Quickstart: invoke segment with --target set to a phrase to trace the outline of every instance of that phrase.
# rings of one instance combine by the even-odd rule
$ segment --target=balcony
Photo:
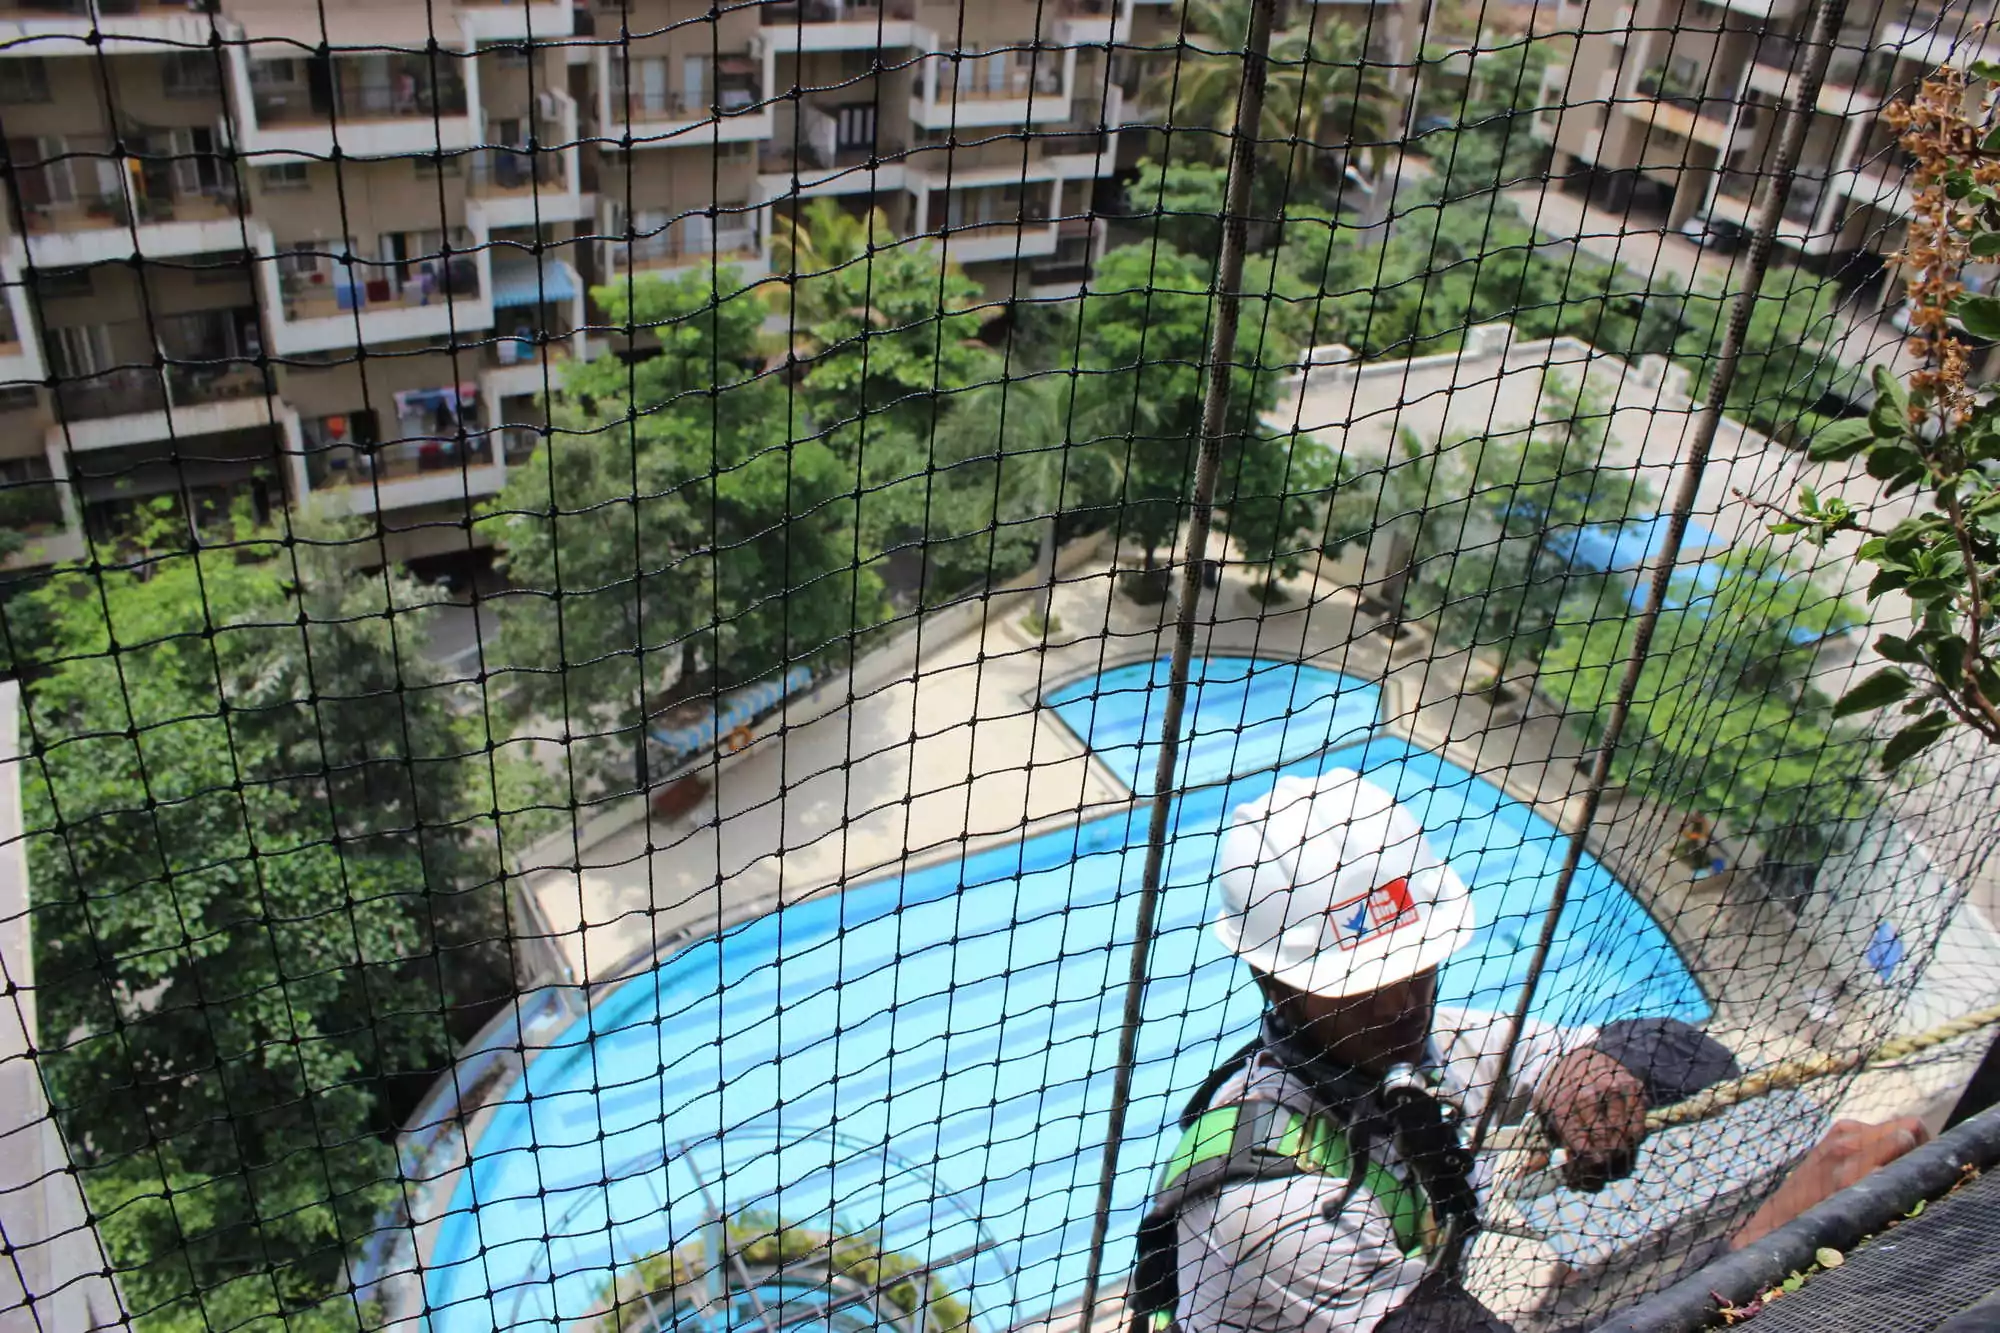
[[[403,263],[356,261],[351,268],[323,254],[274,255],[264,248],[265,262],[258,264],[267,297],[274,351],[283,354],[353,347],[358,336],[367,345],[458,335],[492,327],[493,311],[482,276],[487,260],[484,252],[418,259]]]
[[[1640,80],[1636,88],[1637,95],[1652,102],[1642,101],[1630,107],[1629,114],[1638,119],[1648,121],[1655,130],[1674,135],[1721,151],[1730,148],[1733,104],[1728,98],[1703,97],[1698,91],[1688,90],[1671,80],[1650,74]]]
[[[60,422],[49,428],[49,443],[81,452],[269,426],[280,409],[265,374],[252,366],[219,364],[196,366],[169,365],[164,374],[146,367],[128,367],[63,381],[55,391]]]
[[[493,400],[523,396],[539,396],[562,387],[568,364],[579,355],[575,330],[544,329],[522,326],[507,330],[482,349],[480,383],[483,395]]]
[[[888,50],[915,45],[914,0],[890,0],[885,4],[851,4],[838,0],[801,0],[797,3],[768,4],[760,7],[763,39],[769,49],[779,53],[842,50]]]
[[[15,53],[15,43],[29,43],[17,51],[25,55],[46,54],[34,48],[49,39],[98,43],[105,54],[156,54],[167,45],[191,49],[208,46],[212,26],[208,14],[220,11],[220,0],[5,0],[0,3],[0,57]]]
[[[64,268],[148,258],[243,250],[245,237],[234,187],[185,191],[168,186],[134,197],[124,194],[83,195],[68,201],[23,205],[29,255],[38,266]]]
[[[534,226],[545,222],[582,221],[590,215],[583,189],[582,154],[579,148],[579,111],[576,101],[564,92],[538,89],[526,131],[531,140],[482,149],[470,155],[470,196],[480,201],[487,228]]]
[[[340,444],[327,447],[308,446],[307,466],[310,494],[337,513],[368,514],[479,498],[497,493],[505,483],[505,465],[495,460],[493,439],[489,432],[469,430],[462,442],[455,437],[408,439],[381,445]]]
[[[662,74],[667,62],[658,57],[632,61],[633,66],[657,68],[641,74],[641,86],[627,86],[625,62],[612,60],[608,49],[600,49],[600,118],[605,148],[619,148],[628,134],[630,148],[685,147],[722,142],[759,141],[772,134],[773,114],[764,86],[764,61],[746,52],[724,55],[712,62],[712,79],[698,87],[670,86]]]
[[[639,236],[630,241],[616,240],[604,242],[604,271],[615,278],[627,274],[669,274],[688,270],[707,271],[711,265],[736,268],[747,278],[762,276],[768,271],[755,227],[747,226],[718,227],[705,236],[698,230],[688,230],[687,219],[658,233]]]
[[[566,0],[543,0],[539,3],[516,0],[457,0],[456,16],[468,35],[479,42],[531,40],[538,42],[575,35],[579,11]]]
[[[1076,51],[1040,51],[1031,65],[1018,58],[1024,53],[1011,51],[995,52],[968,58],[955,66],[935,58],[924,61],[917,91],[909,99],[910,120],[923,128],[943,130],[979,126],[1045,124],[1070,120]]]
[[[874,143],[842,144],[839,140],[837,111],[805,102],[777,107],[773,137],[760,145],[758,168],[765,197],[775,198],[794,191],[807,196],[898,190],[904,188],[907,145],[877,133]],[[879,163],[872,171],[868,165],[872,159]]]
[[[1063,0],[1057,11],[1054,34],[1058,44],[1067,47],[1107,47],[1125,37],[1119,19],[1120,5],[1117,0]],[[1340,0],[1319,0],[1324,3]],[[1374,0],[1363,0],[1371,5]]]
[[[252,114],[241,128],[244,149],[258,153],[296,153],[323,159],[336,144],[344,155],[364,157],[395,156],[475,147],[468,80],[474,65],[446,48],[435,57],[406,53],[275,59],[251,57],[240,44],[229,49],[238,105],[250,105]]]

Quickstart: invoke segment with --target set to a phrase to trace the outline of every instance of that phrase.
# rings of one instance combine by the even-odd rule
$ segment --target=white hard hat
[[[1418,822],[1387,791],[1347,769],[1334,769],[1316,779],[1286,776],[1266,796],[1236,809],[1217,862],[1222,905],[1214,927],[1225,946],[1260,971],[1295,989],[1323,996],[1359,995],[1408,978],[1440,963],[1473,937],[1473,913],[1469,892],[1460,878],[1431,849]]]

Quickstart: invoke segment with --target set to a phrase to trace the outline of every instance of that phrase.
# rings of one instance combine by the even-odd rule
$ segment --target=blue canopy
[[[493,306],[497,309],[537,305],[574,299],[579,289],[576,273],[570,265],[560,260],[544,258],[539,269],[533,259],[514,256],[496,256],[493,261]]]

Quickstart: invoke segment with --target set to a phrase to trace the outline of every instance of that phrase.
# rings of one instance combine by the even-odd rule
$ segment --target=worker
[[[1183,1136],[1140,1227],[1138,1260],[1128,1297],[1136,1333],[1508,1333],[1459,1283],[1455,1260],[1475,1228],[1485,1173],[1463,1144],[1500,1078],[1510,1018],[1436,1005],[1437,967],[1474,937],[1472,901],[1464,883],[1429,846],[1416,819],[1382,788],[1345,769],[1314,778],[1282,778],[1268,796],[1239,808],[1219,850],[1217,936],[1248,965],[1267,1002],[1259,1038],[1206,1079],[1182,1117]],[[1503,1106],[1529,1109],[1565,1154],[1565,1180],[1591,1191],[1631,1172],[1649,1111],[1738,1072],[1734,1056],[1708,1036],[1676,1020],[1648,1019],[1566,1030],[1529,1019],[1518,1036]],[[1840,1124],[1737,1236],[1760,1235],[1922,1140],[1922,1125],[1908,1120],[1887,1127]]]

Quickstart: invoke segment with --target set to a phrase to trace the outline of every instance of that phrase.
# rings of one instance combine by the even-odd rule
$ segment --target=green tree
[[[980,341],[982,291],[926,239],[911,239],[872,244],[870,237],[886,234],[877,214],[859,223],[828,199],[810,205],[800,223],[789,228],[780,254],[790,282],[770,298],[794,328],[792,351],[802,364],[800,403],[818,431],[829,432],[858,427],[845,442],[835,441],[850,459],[884,424],[920,438],[927,436],[939,410],[938,395],[997,376],[997,353]]]
[[[177,550],[164,523],[153,533],[154,558],[140,569],[64,570],[28,597],[47,636],[26,696],[32,758],[23,771],[46,1080],[129,1303],[148,1328],[198,1330],[227,1327],[354,1328],[361,1313],[343,1284],[353,1246],[399,1198],[384,1081],[432,1076],[491,1003],[510,991],[492,812],[495,796],[480,734],[409,650],[423,618],[424,591],[401,575],[348,573],[325,546],[284,543],[241,527],[229,546]]]
[[[655,330],[662,354],[630,363],[607,357],[569,366],[554,407],[552,436],[527,464],[513,469],[494,509],[516,594],[502,606],[502,625],[519,707],[534,716],[560,719],[578,740],[571,752],[588,779],[618,787],[634,772],[644,722],[670,701],[707,688],[756,679],[791,662],[810,661],[877,616],[880,580],[857,564],[850,467],[824,440],[791,437],[785,386],[757,369],[763,303],[745,295],[718,301],[705,274],[672,281],[650,279],[594,293],[616,322]]]
[[[1226,167],[1205,158],[1160,161],[1149,157],[1140,160],[1125,194],[1131,212],[1144,230],[1185,254],[1210,257],[1218,252],[1226,181]],[[1261,248],[1260,238],[1253,238],[1252,249]]]
[[[1610,535],[1634,518],[1650,514],[1655,500],[1630,468],[1601,467],[1609,412],[1551,374],[1546,381],[1534,429],[1474,439],[1440,449],[1427,506],[1420,508],[1404,611],[1409,618],[1433,621],[1440,639],[1456,648],[1499,650],[1501,679],[1517,666],[1533,667],[1560,625],[1624,616],[1632,575],[1596,547],[1612,547]]]
[[[1865,779],[1869,744],[1861,729],[1836,722],[1830,698],[1812,684],[1822,640],[1864,622],[1860,611],[1768,551],[1737,552],[1680,579],[1658,624],[1613,766],[1615,780],[1662,805],[1708,816],[1780,863],[1809,864],[1841,844],[1849,822],[1864,818],[1877,798],[1877,785]],[[1624,617],[1560,625],[1542,663],[1539,688],[1583,721],[1590,744],[1601,740],[1633,643],[1637,620]]]
[[[1139,245],[1112,250],[1101,260],[1089,293],[1068,316],[1083,322],[1075,423],[1081,440],[1109,444],[1119,458],[1122,531],[1142,542],[1150,569],[1157,548],[1171,541],[1178,528],[1199,447],[1213,302],[1208,265],[1164,245]],[[1242,337],[1230,377],[1229,417],[1216,504],[1226,510],[1234,503],[1236,477],[1267,478],[1280,469],[1253,455],[1287,449],[1287,441],[1266,436],[1257,423],[1276,402],[1297,349],[1282,328],[1263,318],[1267,297],[1253,293],[1241,312]]]
[[[1804,442],[1838,415],[1828,410],[1842,370],[1826,341],[1835,330],[1838,285],[1794,267],[1769,273],[1754,302],[1741,351],[1737,374],[1724,403],[1727,414],[1786,444]],[[1707,397],[1734,297],[1714,290],[1688,297],[1687,327],[1675,347],[1675,357],[1695,371],[1700,395]]]
[[[1272,34],[1265,98],[1257,132],[1263,145],[1259,174],[1265,184],[1337,179],[1350,156],[1371,164],[1381,146],[1393,137],[1401,121],[1397,100],[1381,62],[1367,59],[1367,35],[1359,28],[1313,14],[1308,22]],[[1235,120],[1251,6],[1247,0],[1189,0],[1186,10],[1189,51],[1180,64],[1174,119],[1181,124],[1203,124],[1217,133],[1198,137],[1201,153],[1219,161],[1226,157]]]

